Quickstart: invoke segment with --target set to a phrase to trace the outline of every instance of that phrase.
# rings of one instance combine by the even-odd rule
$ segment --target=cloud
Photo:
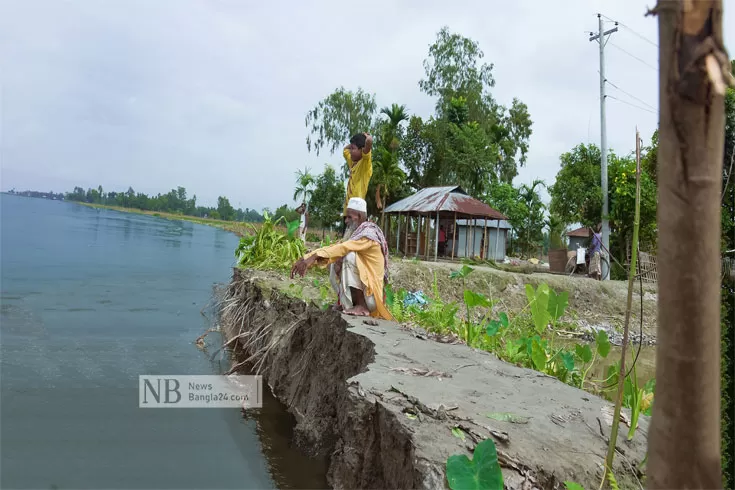
[[[636,124],[647,140],[657,125],[657,115],[645,111],[658,103],[657,63],[657,48],[643,38],[657,42],[657,19],[643,16],[648,5],[641,1],[578,0],[555,4],[537,1],[509,2],[489,8],[484,1],[388,1],[351,5],[332,0],[286,4],[245,1],[131,1],[120,2],[27,0],[3,3],[0,12],[1,140],[2,187],[67,190],[76,185],[158,193],[182,185],[201,202],[214,205],[218,195],[228,196],[233,204],[258,209],[291,202],[296,170],[307,165],[318,172],[326,162],[339,163],[340,155],[311,155],[306,149],[304,117],[309,109],[339,86],[375,93],[380,106],[398,102],[425,118],[433,112],[434,100],[419,91],[418,81],[424,74],[422,63],[439,29],[444,25],[479,42],[487,61],[495,64],[495,99],[509,107],[514,96],[527,104],[534,123],[527,166],[520,170],[516,184],[540,178],[551,184],[558,169],[559,155],[581,142],[600,143],[598,44],[588,41],[588,31],[597,30],[597,11],[623,23],[606,48],[606,75],[617,88],[608,85],[607,119],[609,147],[623,154],[634,148]],[[733,36],[734,13],[725,11],[726,45]]]

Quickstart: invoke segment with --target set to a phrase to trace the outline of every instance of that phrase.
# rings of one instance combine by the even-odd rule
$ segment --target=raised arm
[[[363,153],[366,154],[370,152],[372,148],[373,140],[373,138],[368,132],[364,133],[366,137],[366,141],[365,145],[363,149]]]

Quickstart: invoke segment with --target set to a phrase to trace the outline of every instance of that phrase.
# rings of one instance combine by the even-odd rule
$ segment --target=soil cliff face
[[[489,354],[458,345],[434,343],[392,322],[364,323],[362,318],[349,318],[332,311],[324,311],[282,292],[286,283],[274,275],[237,270],[221,301],[220,321],[226,338],[235,351],[235,371],[261,374],[273,393],[296,417],[295,442],[305,454],[329,456],[328,480],[334,488],[446,488],[445,467],[447,456],[460,453],[470,456],[475,444],[488,437],[495,440],[507,488],[562,488],[564,480],[573,480],[587,487],[599,485],[600,465],[604,459],[609,428],[603,413],[611,407],[608,402],[539,373],[509,365]],[[633,442],[619,436],[616,475],[621,488],[634,485],[637,464],[644,458],[648,421],[644,416]],[[523,423],[502,422],[485,417],[489,412],[512,412]],[[451,433],[456,426],[467,436],[462,440]]]

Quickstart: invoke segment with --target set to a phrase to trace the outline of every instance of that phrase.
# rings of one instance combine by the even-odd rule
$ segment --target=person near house
[[[389,320],[393,319],[384,302],[384,287],[388,279],[388,246],[380,227],[367,219],[367,205],[364,199],[353,197],[348,202],[345,215],[347,228],[348,240],[329,246],[320,248],[299,259],[292,267],[291,276],[298,275],[303,277],[307,270],[314,266],[330,266],[330,281],[338,297],[338,302],[335,309],[349,315],[374,317]]]
[[[446,235],[445,230],[443,225],[440,225],[439,234],[439,242],[438,244],[439,252],[442,256],[446,255]]]
[[[591,229],[591,234],[592,234],[589,252],[590,256],[589,276],[601,281],[601,250],[602,242],[600,232],[600,224],[595,229]]]
[[[307,204],[303,203],[295,210],[300,216],[299,235],[301,239],[305,244],[306,240],[307,216],[306,205]]]
[[[373,172],[372,159],[372,151],[373,137],[366,132],[354,135],[350,140],[349,144],[344,147],[343,152],[344,157],[349,170],[349,176],[345,201],[343,212],[343,216],[347,216],[347,205],[350,199],[354,197],[365,199],[367,194],[368,186]],[[344,239],[349,238],[346,234],[346,221],[343,221],[343,231]]]

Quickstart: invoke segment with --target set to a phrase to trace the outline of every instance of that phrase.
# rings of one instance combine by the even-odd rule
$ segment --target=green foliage
[[[541,334],[545,331],[551,318],[548,308],[549,299],[550,295],[548,286],[545,284],[540,284],[535,291],[532,285],[528,284],[525,285],[527,299],[528,299],[535,328],[537,334]]]
[[[565,481],[564,483],[566,490],[584,490],[583,486],[577,483],[570,481]]]
[[[550,212],[558,216],[565,226],[576,222],[588,227],[596,226],[602,218],[601,163],[601,152],[595,145],[580,145],[560,157],[562,167],[557,174],[555,183],[549,188],[551,199]],[[622,263],[627,261],[627,251],[632,239],[635,203],[635,160],[631,157],[619,157],[611,150],[608,155],[608,182],[609,216],[611,231],[611,251]],[[654,179],[647,171],[642,159],[641,181],[640,238],[641,249],[655,252],[656,242],[657,191]],[[648,149],[649,158],[654,158],[656,149]]]
[[[449,487],[453,490],[504,490],[502,471],[498,461],[497,451],[494,442],[490,439],[486,439],[477,444],[474,450],[473,458],[471,461],[465,454],[449,456],[446,463],[446,474]]]
[[[310,212],[311,218],[325,228],[335,225],[339,220],[342,213],[345,197],[345,193],[344,186],[333,167],[329,165],[325,165],[324,172],[315,178],[315,185],[310,202]]]
[[[269,269],[285,271],[289,271],[293,265],[293,263],[305,254],[306,250],[302,241],[291,234],[285,234],[277,230],[275,226],[281,221],[285,222],[284,217],[275,222],[271,221],[270,217],[266,212],[264,224],[258,228],[250,225],[252,233],[242,237],[238,246],[235,251],[238,266],[242,268],[261,269]]]
[[[375,95],[367,93],[360,88],[355,92],[350,91],[341,86],[321,101],[306,114],[305,125],[310,130],[306,140],[308,152],[314,150],[318,156],[322,149],[332,153],[342,148],[354,134],[370,131],[373,127],[377,105],[375,101]]]
[[[131,187],[125,192],[110,191],[106,193],[100,185],[97,189],[90,189],[86,191],[77,185],[72,192],[66,194],[64,198],[68,201],[96,204],[148,211],[176,214],[205,218],[244,221],[254,223],[263,222],[263,216],[255,210],[245,209],[239,209],[235,210],[224,196],[220,196],[217,208],[197,206],[196,194],[188,199],[186,188],[178,187],[165,194],[159,194],[155,196],[149,196],[143,193],[136,193]]]
[[[601,180],[600,169],[601,154],[598,146],[581,144],[560,156],[561,167],[556,176],[555,183],[548,188],[551,197],[550,212],[559,217],[566,226],[577,222],[588,227],[596,225],[600,220],[602,205]]]

